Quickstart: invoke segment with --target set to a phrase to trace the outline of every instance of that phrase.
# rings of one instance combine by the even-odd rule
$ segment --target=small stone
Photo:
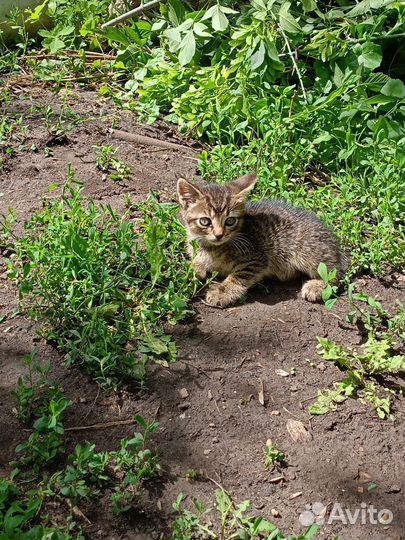
[[[183,389],[180,389],[179,393],[181,397],[181,398],[186,399],[188,396],[189,398],[189,393],[186,388],[181,388]]]
[[[271,411],[271,415],[274,416],[278,416],[280,415],[280,411],[276,410],[272,410],[274,411]]]
[[[209,423],[209,427],[211,428],[215,428],[217,426],[213,423]]]
[[[276,509],[272,508],[271,511],[272,516],[275,517],[281,517],[280,512]]]
[[[292,385],[290,388],[291,393],[292,392],[296,392],[298,391],[298,387],[296,385]]]
[[[188,402],[183,402],[185,403],[180,403],[178,406],[179,409],[182,410],[186,410],[190,407],[190,403]]]
[[[209,455],[211,451],[210,449],[207,449],[203,451],[204,455],[207,456]]]
[[[207,395],[209,400],[212,400],[213,398],[211,390],[208,390]]]
[[[184,413],[183,413],[179,415],[180,420],[181,419],[185,419],[186,418],[186,414]]]
[[[318,364],[317,367],[321,372],[324,372],[326,369],[326,364],[322,362]]]
[[[219,441],[218,437],[213,437],[212,442],[215,443],[219,443]]]
[[[285,377],[289,377],[290,375],[290,373],[282,369],[276,369],[275,372],[278,376]]]

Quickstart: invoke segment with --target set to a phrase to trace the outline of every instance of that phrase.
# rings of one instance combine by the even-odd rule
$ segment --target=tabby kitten
[[[220,283],[211,283],[206,294],[206,302],[212,306],[225,307],[235,302],[246,293],[249,288],[266,278],[275,278],[284,281],[305,273],[310,279],[302,286],[302,297],[312,303],[321,299],[324,282],[318,278],[317,267],[323,261],[329,269],[336,268],[339,280],[348,269],[349,259],[340,251],[337,238],[314,214],[281,202],[266,200],[255,202],[246,202],[246,198],[258,179],[255,174],[249,174],[224,185],[215,184],[197,185],[183,179],[178,179],[177,190],[189,241],[188,252],[193,257],[192,239],[197,241],[198,249],[192,265],[200,279],[205,279],[208,273],[216,272],[225,279]]]

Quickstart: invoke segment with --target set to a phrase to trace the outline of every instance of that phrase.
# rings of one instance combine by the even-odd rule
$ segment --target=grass
[[[405,372],[405,355],[401,354],[405,335],[405,306],[399,302],[394,314],[390,314],[377,299],[363,292],[356,292],[355,282],[348,285],[347,296],[341,297],[337,296],[337,287],[334,283],[335,271],[329,271],[322,262],[317,269],[326,286],[322,294],[327,309],[332,309],[336,302],[347,304],[351,308],[346,317],[347,323],[356,324],[367,340],[360,346],[360,352],[335,343],[327,338],[318,338],[317,350],[324,360],[331,361],[346,374],[343,380],[334,384],[334,388],[326,391],[318,391],[317,401],[308,407],[311,414],[320,415],[337,409],[337,405],[351,398],[357,399],[373,407],[380,419],[393,418],[391,411],[391,396],[403,393],[398,386],[389,382],[391,376]]]
[[[69,169],[67,183],[63,186],[61,198],[47,201],[43,210],[38,211],[26,225],[24,235],[8,245],[12,254],[8,259],[8,275],[19,284],[21,308],[44,323],[43,332],[49,340],[54,341],[64,354],[68,364],[79,363],[103,385],[113,387],[123,378],[132,378],[144,383],[147,363],[150,359],[166,364],[176,359],[176,345],[162,330],[162,323],[174,324],[191,313],[188,303],[199,287],[184,250],[184,231],[176,216],[176,206],[171,204],[158,204],[153,197],[120,216],[109,206],[97,205],[83,198],[81,184],[75,181],[73,171]],[[10,237],[12,228],[7,220],[4,226],[5,236]],[[129,212],[138,214],[136,219],[130,219]]]
[[[264,450],[264,463],[266,469],[271,470],[275,467],[278,467],[285,464],[285,456],[283,452],[279,448],[270,438],[266,442],[266,446]]]
[[[131,172],[131,168],[122,161],[117,158],[117,148],[115,148],[111,145],[105,145],[101,146],[96,146],[95,150],[97,158],[97,167],[102,171],[108,173],[111,180],[116,181],[126,181],[130,176]]]
[[[121,440],[119,449],[106,452],[98,452],[90,441],[83,445],[77,444],[72,454],[65,455],[66,435],[63,418],[63,412],[74,404],[63,395],[59,386],[54,384],[48,377],[48,368],[37,362],[34,352],[26,356],[25,361],[28,371],[27,375],[19,380],[18,389],[15,393],[19,418],[33,430],[27,439],[16,448],[17,459],[9,479],[0,478],[0,539],[14,538],[51,539],[84,538],[81,526],[82,513],[79,508],[82,503],[102,497],[104,493],[110,493],[110,505],[113,512],[118,513],[126,512],[137,505],[146,481],[158,475],[160,468],[158,454],[147,447],[147,440],[158,429],[158,422],[149,422],[139,415],[134,418],[142,430]],[[57,517],[58,525],[48,515],[49,504],[58,507],[64,503],[72,510]]]
[[[311,540],[316,536],[319,526],[314,524],[303,533],[297,536],[291,535],[285,536],[274,523],[260,516],[252,515],[250,511],[250,501],[246,500],[239,503],[235,502],[227,491],[221,487],[215,491],[215,508],[204,508],[203,503],[196,498],[192,498],[193,510],[189,510],[184,507],[185,497],[181,492],[173,506],[178,515],[173,524],[173,533],[172,540],[188,540],[192,538],[211,538],[215,540],[224,540],[236,538],[251,540],[267,539],[276,540]],[[213,521],[220,522],[219,533],[217,527],[213,526]]]

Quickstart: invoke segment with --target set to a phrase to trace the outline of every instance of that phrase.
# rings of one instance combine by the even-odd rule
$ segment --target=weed
[[[50,399],[59,400],[62,396],[59,386],[55,386],[48,378],[50,368],[50,364],[45,365],[35,362],[36,350],[24,356],[24,363],[28,370],[27,375],[19,378],[18,383],[17,390],[12,392],[17,401],[17,414],[19,419],[28,424],[32,421],[33,417],[38,417],[47,411]],[[37,375],[36,379],[33,377]]]
[[[317,401],[309,407],[309,411],[313,414],[322,414],[337,409],[336,405],[344,401],[348,398],[357,398],[372,405],[381,419],[390,416],[390,402],[389,395],[393,392],[388,388],[384,388],[386,398],[379,397],[380,390],[372,380],[379,376],[387,377],[392,374],[396,374],[405,370],[405,355],[392,355],[392,343],[387,339],[377,339],[370,336],[367,342],[361,348],[363,353],[359,354],[351,348],[346,349],[325,338],[318,338],[318,351],[324,360],[332,361],[346,374],[344,379],[334,385],[334,389],[318,393]]]
[[[264,461],[266,469],[270,470],[281,465],[285,464],[285,455],[271,439],[266,440],[266,446],[264,450]]]
[[[141,416],[137,416],[136,419],[143,429],[143,433],[135,433],[133,438],[129,440],[124,438],[121,442],[121,447],[120,451],[109,453],[114,463],[113,470],[120,473],[121,479],[112,496],[113,510],[117,513],[127,512],[140,495],[140,489],[144,480],[153,477],[159,472],[158,455],[147,448],[146,444],[148,436],[156,431],[159,424],[156,422],[146,422]]]
[[[389,388],[382,388],[388,396],[380,397],[381,389],[369,378],[384,377],[405,371],[405,355],[394,354],[395,347],[399,347],[404,334],[404,308],[400,303],[396,315],[391,316],[378,300],[363,292],[355,292],[355,283],[349,283],[346,296],[337,297],[336,274],[335,270],[328,271],[326,265],[321,263],[318,268],[318,272],[325,284],[323,299],[327,308],[331,310],[337,301],[347,304],[351,310],[346,316],[346,320],[350,323],[355,323],[367,332],[367,342],[361,346],[363,352],[360,354],[350,348],[346,350],[341,346],[327,339],[318,337],[318,352],[325,360],[332,361],[347,375],[341,382],[335,383],[333,389],[318,393],[317,401],[308,408],[312,414],[323,414],[337,409],[337,404],[344,402],[348,397],[357,398],[372,405],[380,418],[390,417],[390,401],[389,394],[396,393]]]
[[[215,493],[216,505],[214,516],[212,509],[204,509],[203,505],[198,499],[193,498],[194,511],[182,508],[185,498],[181,492],[173,506],[178,515],[171,526],[173,531],[172,540],[188,540],[192,538],[210,538],[217,540],[236,538],[255,540],[267,538],[274,540],[307,540],[314,538],[319,527],[318,525],[313,525],[304,533],[298,536],[286,536],[271,522],[259,516],[249,515],[250,501],[246,500],[238,504],[234,502],[229,493],[222,489],[217,489]],[[210,517],[220,522],[220,531],[214,526]]]
[[[68,363],[80,363],[104,385],[114,386],[120,378],[129,377],[143,381],[148,360],[153,358],[157,361],[166,363],[175,360],[176,350],[174,342],[161,331],[159,324],[163,320],[173,324],[189,314],[188,301],[198,289],[198,283],[183,248],[184,232],[176,217],[176,205],[159,204],[153,198],[134,209],[142,214],[136,225],[125,216],[120,216],[109,206],[97,206],[91,201],[85,202],[82,196],[82,186],[74,180],[73,172],[69,169],[69,179],[63,190],[61,198],[47,202],[44,209],[36,213],[25,228],[25,234],[14,243],[15,258],[8,260],[9,275],[19,283],[21,304],[33,317],[45,320],[44,334],[64,351]]]
[[[0,479],[0,540],[12,538],[31,538],[35,540],[50,538],[57,540],[75,539],[84,540],[81,528],[74,516],[81,514],[77,506],[83,499],[91,499],[100,494],[102,490],[113,489],[112,502],[116,511],[123,512],[132,507],[142,493],[144,482],[158,473],[159,467],[157,454],[146,447],[147,437],[156,431],[158,424],[154,422],[148,422],[140,415],[136,419],[143,431],[135,434],[132,439],[122,439],[120,451],[96,452],[94,444],[88,443],[84,446],[78,444],[75,448],[74,453],[67,457],[67,466],[56,472],[49,478],[43,469],[51,461],[44,453],[45,446],[44,439],[38,442],[34,452],[32,437],[23,445],[26,452],[25,457],[18,462],[19,466],[27,464],[27,456],[33,465],[29,480],[30,488],[26,490],[27,480],[22,480],[19,484],[17,468],[13,472],[13,480]],[[66,500],[73,511],[67,518],[64,526],[47,526],[48,518],[43,509],[45,502]],[[61,402],[58,407],[51,405],[52,417],[48,423],[48,430],[54,429],[59,435],[63,435],[63,427],[60,414],[62,411]],[[35,433],[43,434],[43,416],[34,425]],[[41,524],[34,524],[40,520]]]
[[[50,463],[56,458],[60,451],[63,444],[64,427],[62,421],[64,411],[72,404],[65,396],[61,396],[56,399],[50,399],[47,410],[39,414],[39,415],[33,426],[34,430],[27,441],[17,446],[16,453],[24,453],[18,462],[25,466],[32,466],[37,471],[42,467]]]
[[[35,105],[29,108],[29,113],[33,115],[40,113],[50,136],[46,144],[46,147],[57,144],[61,144],[67,142],[68,134],[72,131],[79,125],[89,120],[89,117],[82,117],[73,111],[67,104],[67,96],[65,96],[62,103],[59,111],[57,111],[50,106],[40,105]]]
[[[117,158],[117,149],[110,145],[105,145],[103,146],[96,146],[95,149],[97,157],[97,167],[102,171],[109,173],[111,180],[116,181],[126,181],[130,176],[131,172],[131,168],[122,161]]]
[[[199,475],[197,470],[191,468],[186,471],[184,476],[189,482],[193,482],[197,480]]]

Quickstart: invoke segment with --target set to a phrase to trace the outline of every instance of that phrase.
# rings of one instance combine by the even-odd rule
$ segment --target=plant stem
[[[161,0],[154,0],[146,4],[141,3],[141,5],[136,8],[121,15],[105,23],[101,27],[101,29],[108,28],[106,27],[114,26],[119,23],[124,21],[134,16],[144,12],[158,6],[161,2]]]
[[[291,59],[297,74],[299,80],[303,95],[305,103],[308,104],[306,92],[301,76],[298,66],[295,60],[293,52],[291,48],[287,37],[282,28],[278,24],[278,27],[284,39]]]

